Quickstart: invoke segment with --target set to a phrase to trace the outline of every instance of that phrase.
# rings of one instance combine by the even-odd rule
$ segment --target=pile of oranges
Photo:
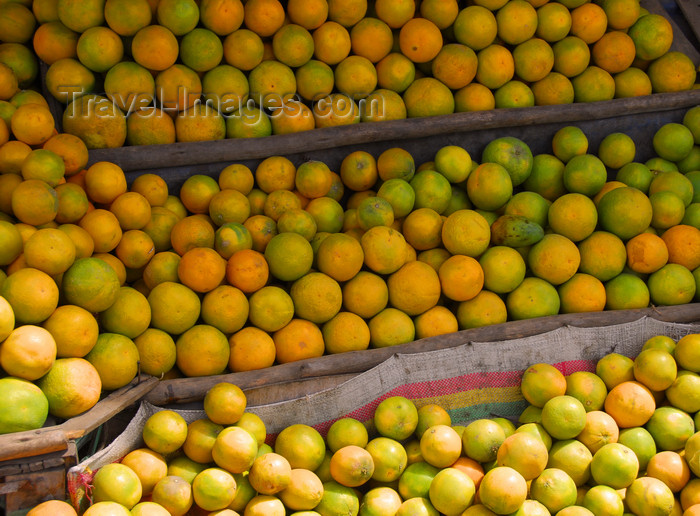
[[[483,150],[478,164],[464,147],[446,146],[437,151],[433,161],[417,165],[408,151],[395,146],[376,156],[362,150],[347,154],[336,173],[320,160],[295,164],[283,155],[262,159],[254,171],[241,164],[230,164],[215,177],[198,174],[186,178],[176,197],[158,174],[142,174],[129,185],[120,166],[101,161],[86,168],[87,147],[76,135],[54,134],[51,112],[38,102],[16,108],[0,152],[0,368],[16,380],[0,379],[0,391],[26,390],[28,407],[25,421],[5,420],[2,433],[41,427],[48,414],[66,419],[93,407],[102,393],[127,385],[140,371],[160,378],[193,377],[254,370],[329,354],[391,346],[486,325],[558,314],[685,304],[698,298],[700,275],[700,121],[700,106],[687,110],[682,123],[666,123],[655,132],[651,144],[658,155],[644,163],[636,162],[636,143],[622,132],[605,136],[595,154],[589,153],[587,136],[576,126],[564,126],[552,136],[552,154],[533,155],[525,142],[509,136],[494,139]]]
[[[43,79],[47,90],[64,105],[63,130],[81,137],[90,148],[99,148],[285,134],[323,127],[500,108],[596,101],[692,89],[697,71],[690,57],[671,49],[674,34],[668,19],[640,8],[639,0],[561,0],[478,0],[463,8],[458,0],[244,0],[59,0],[39,0],[26,7],[22,2],[3,2],[0,11],[0,77],[10,68],[18,78],[10,87],[28,87],[37,76],[39,59],[49,66]]]
[[[456,421],[445,408],[429,400],[413,401],[403,396],[385,396],[379,399],[369,422],[345,416],[335,420],[323,434],[305,423],[291,423],[266,442],[265,422],[246,410],[246,396],[235,384],[218,383],[204,396],[205,417],[188,423],[179,413],[165,409],[147,418],[142,431],[144,446],[131,451],[118,463],[104,465],[94,475],[88,516],[178,516],[190,513],[230,516],[416,515],[437,516],[550,515],[580,516],[603,515],[698,515],[700,500],[700,334],[689,334],[677,340],[659,334],[646,341],[635,359],[614,352],[589,365],[596,372],[580,370],[566,376],[550,363],[535,363],[522,373],[520,388],[524,410],[515,418],[498,417]],[[51,501],[33,508],[28,516],[75,516],[73,508],[65,502]],[[499,400],[488,400],[495,413],[499,414]]]

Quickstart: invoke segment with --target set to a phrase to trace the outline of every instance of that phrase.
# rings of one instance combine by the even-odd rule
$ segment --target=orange
[[[312,36],[314,41],[314,56],[320,61],[328,65],[336,65],[348,56],[351,50],[351,38],[347,29],[340,24],[333,21],[327,21],[320,26],[314,31]]]
[[[138,30],[134,36],[131,45],[131,52],[135,62],[150,70],[160,71],[168,68],[174,64],[178,56],[179,48],[177,40],[172,32],[168,28],[161,25],[150,25]]]
[[[217,35],[213,32],[207,29],[201,28],[195,28],[184,36],[180,44],[180,59],[188,66],[198,72],[207,72],[217,67],[222,60],[224,55],[223,44]]]
[[[454,463],[459,457],[462,451],[462,443],[460,435],[449,425],[441,424],[437,424],[430,427],[424,432],[420,438],[420,446],[421,454],[426,462],[438,468],[446,468]]]
[[[599,484],[607,485],[616,489],[627,487],[633,482],[636,477],[638,472],[639,464],[637,457],[631,449],[624,445],[619,443],[610,443],[605,445],[595,454],[591,463],[591,477]]]
[[[151,219],[151,206],[148,200],[144,196],[137,192],[125,192],[115,199],[110,206],[110,210],[118,219],[121,228],[125,231],[129,230],[142,229],[146,226]]]
[[[76,59],[68,57],[60,59],[56,61],[50,66],[46,73],[46,81],[47,89],[54,98],[65,104],[69,104],[82,94],[92,92],[95,85],[95,78],[93,73]],[[69,76],[72,80],[70,86],[65,86]]]
[[[466,473],[454,468],[446,468],[436,474],[429,490],[429,499],[435,508],[445,514],[459,514],[473,503],[475,492],[474,482]]]
[[[453,24],[459,13],[459,8],[458,3],[454,0],[443,2],[436,0],[429,0],[420,3],[420,12],[421,16],[433,22],[442,30]]]
[[[574,102],[574,91],[573,86],[567,77],[557,72],[552,72],[531,86],[534,97],[535,105],[545,105],[566,104]]]
[[[402,24],[399,36],[399,45],[402,53],[415,63],[424,63],[430,61],[437,56],[442,47],[442,36],[438,27],[432,21],[422,18],[414,18]]]
[[[518,80],[512,80],[503,85],[494,93],[495,102],[497,108],[531,107],[535,105],[534,94],[528,85]]]
[[[506,466],[511,467],[517,471],[527,480],[532,480],[538,477],[544,470],[547,464],[547,449],[543,441],[538,437],[526,432],[516,432],[506,438],[498,449],[496,461],[498,466]]]
[[[496,19],[498,27],[498,36],[504,42],[511,45],[517,45],[526,41],[534,36],[537,26],[538,19],[536,10],[531,4],[523,0],[508,2],[496,12]]]
[[[307,198],[323,197],[329,192],[332,182],[332,177],[331,172],[327,165],[320,161],[307,161],[298,166],[295,177],[295,185],[300,194]]]
[[[400,93],[404,92],[413,81],[415,77],[415,66],[413,62],[401,53],[396,52],[392,52],[377,63],[376,68],[379,87]]]
[[[490,10],[481,5],[473,5],[462,9],[455,20],[453,26],[457,41],[477,51],[484,49],[493,43],[496,37],[498,28],[496,18]]]
[[[456,332],[458,329],[458,321],[455,315],[448,309],[443,306],[436,306],[417,316],[414,322],[416,335],[416,339],[419,339]]]
[[[94,202],[104,204],[110,204],[119,196],[127,191],[127,187],[125,175],[122,169],[117,165],[106,161],[102,161],[94,164],[88,168],[85,177],[85,189],[90,199]]]
[[[71,357],[83,357],[90,351],[97,341],[98,333],[98,326],[97,321],[91,313],[80,307],[73,305],[61,305],[41,324],[54,338],[57,349],[56,355],[60,358]]]
[[[637,21],[640,16],[640,8],[639,4],[628,0],[605,0],[602,5],[608,19],[608,26],[613,29],[619,30],[623,30],[627,29]]]
[[[138,371],[139,354],[136,346],[130,338],[116,333],[101,333],[98,337],[96,344],[84,358],[96,368],[100,377],[103,389],[108,390],[118,389],[128,384],[136,375]]]
[[[120,287],[117,297],[111,306],[100,314],[100,321],[103,331],[119,333],[133,339],[145,331],[149,327],[151,309],[146,298],[143,294],[131,287]]]
[[[186,376],[192,377],[197,376],[209,376],[223,373],[227,366],[229,361],[230,352],[227,338],[221,331],[210,325],[201,324],[193,326],[180,335],[176,341],[177,359],[176,363],[180,371]]]
[[[700,266],[700,261],[698,258],[696,249],[700,246],[700,230],[692,226],[683,224],[667,229],[661,236],[668,249],[668,262],[683,265],[689,270],[693,270]]]
[[[636,96],[649,95],[652,91],[651,81],[645,72],[635,67],[631,67],[626,70],[617,74],[614,76],[615,84],[615,98],[623,98]]]
[[[473,210],[463,209],[455,212],[448,216],[442,227],[441,234],[444,247],[452,254],[464,254],[468,256],[477,257],[481,255],[487,248],[490,240],[490,229],[489,224],[483,216]]]
[[[341,448],[334,452],[330,460],[330,472],[333,479],[340,484],[349,487],[357,487],[366,483],[372,476],[374,472],[374,464],[373,459],[369,452],[359,446],[349,445]]]
[[[608,486],[600,485],[593,487],[586,492],[583,499],[583,506],[590,510],[604,510],[604,508],[608,508],[616,513],[622,513],[624,510],[623,501],[617,491]]]
[[[30,103],[19,106],[12,115],[10,126],[12,132],[16,139],[29,145],[40,145],[44,143],[53,135],[54,127],[54,120],[52,115],[48,108],[42,105],[33,103]]]
[[[401,440],[405,439],[413,433],[417,427],[418,421],[418,412],[413,402],[407,398],[400,396],[392,396],[381,401],[375,410],[373,419],[375,428],[380,435],[392,439]]]
[[[324,348],[323,337],[320,329],[312,322],[302,319],[292,319],[289,323],[282,328],[276,331],[273,335],[276,351],[276,359],[278,363],[284,363],[311,358],[320,357],[324,352]]]
[[[174,143],[176,138],[174,122],[170,116],[166,116],[164,111],[159,108],[150,107],[134,111],[127,119],[127,136],[126,140],[129,145],[140,145],[157,144]]]
[[[263,43],[259,35],[254,32],[247,29],[238,29],[227,35],[223,42],[224,59],[230,65],[244,71],[251,70],[257,66],[262,61],[263,55]]]
[[[30,86],[38,74],[38,61],[29,48],[29,47],[19,43],[4,43],[0,49],[0,61],[12,70],[17,77],[18,85],[23,88]]]
[[[199,317],[201,308],[201,303],[197,295],[187,287],[177,283],[166,281],[155,286],[147,296],[152,312],[152,327],[165,331],[174,335],[179,335],[193,326]]]
[[[340,233],[331,235],[321,243],[316,253],[317,264],[319,271],[324,273],[337,281],[347,281],[353,278],[361,269],[364,259],[364,253],[361,244],[353,238]]]
[[[633,40],[625,33],[621,31],[612,31],[603,35],[592,47],[592,57],[595,65],[612,74],[622,72],[631,66],[635,56],[635,46]]]
[[[437,304],[441,292],[439,276],[431,266],[423,262],[413,261],[405,264],[390,276],[387,282],[389,293],[389,301],[392,306],[410,315],[419,315]]]
[[[269,269],[264,257],[262,254],[251,249],[243,249],[233,254],[228,260],[226,270],[226,278],[229,283],[246,293],[251,293],[256,291],[263,287],[267,282],[269,274]]]
[[[367,10],[367,0],[351,0],[347,1],[341,0],[328,0],[328,18],[333,21],[345,27],[350,27],[354,25],[364,17]]]
[[[581,442],[594,454],[603,446],[611,442],[618,442],[619,430],[615,421],[611,416],[602,411],[593,410],[595,411],[588,411],[586,415],[586,423],[583,429],[576,439]]]
[[[58,226],[58,229],[65,232],[71,239],[76,247],[76,258],[82,258],[91,256],[94,249],[94,243],[89,233],[79,226],[74,224],[63,224]]]
[[[123,232],[119,226],[119,222],[112,212],[100,208],[87,213],[78,221],[78,225],[90,234],[95,245],[95,252],[102,253],[107,253],[116,248],[122,237]]]
[[[571,11],[572,24],[571,29],[571,35],[578,37],[588,44],[592,44],[599,40],[605,33],[607,25],[607,19],[604,9],[597,4],[589,3],[578,6]]]
[[[698,368],[694,361],[697,357],[700,351],[700,347],[698,345],[698,334],[691,334],[681,338],[676,344],[676,347],[674,351],[674,356],[680,368],[691,371],[696,373],[700,372],[700,368]]]
[[[210,222],[202,216],[193,215],[184,218],[178,221],[172,226],[171,235],[172,249],[182,256],[188,251],[194,248],[199,247],[213,248],[215,240],[215,231]]]
[[[89,69],[95,72],[102,73],[106,72],[121,61],[124,52],[123,43],[119,35],[109,28],[100,26],[101,27],[91,27],[81,34],[77,44],[77,56],[80,62]]]
[[[35,506],[27,513],[31,516],[46,516],[50,515],[61,516],[73,516],[78,515],[70,504],[61,500],[48,500],[50,501],[43,502]]]
[[[551,512],[557,513],[575,504],[577,497],[577,492],[575,483],[567,473],[557,468],[548,468],[536,479],[532,482],[530,495],[533,499],[538,501]]]
[[[454,112],[454,98],[449,88],[437,79],[430,77],[422,77],[414,81],[406,90],[403,95],[403,98],[409,118],[449,114]],[[480,72],[477,69],[477,77]]]
[[[690,470],[686,461],[681,455],[673,451],[661,451],[652,457],[647,466],[647,476],[659,479],[665,483],[670,489],[674,493],[680,492],[690,479]]]
[[[293,190],[295,186],[296,166],[289,160],[281,156],[273,156],[262,160],[255,170],[255,177],[258,188],[269,194],[273,191],[282,189]]]
[[[633,481],[626,491],[625,500],[626,504],[634,511],[648,510],[657,511],[665,511],[673,509],[675,502],[673,494],[671,491],[662,481],[652,477],[643,477]]]
[[[550,46],[544,39],[536,38],[532,38],[517,45],[513,51],[513,57],[515,68],[515,74],[525,81],[530,82],[538,81],[544,78],[551,71],[554,64],[554,54]]]
[[[375,471],[372,479],[379,482],[393,482],[397,480],[405,469],[407,464],[408,458],[406,450],[402,444],[396,440],[386,437],[376,437],[369,442],[365,448],[371,454],[375,464]]]
[[[512,53],[504,46],[497,44],[492,44],[479,51],[477,55],[478,61],[476,76],[476,80],[483,85],[493,90],[498,89],[512,79],[515,71]]]
[[[276,286],[266,286],[255,292],[249,299],[249,319],[251,324],[265,331],[272,332],[276,331],[282,328],[290,322],[294,314],[294,305],[292,300],[288,293],[282,289]]]
[[[522,504],[525,500],[527,493],[527,485],[525,479],[515,470],[509,467],[503,466],[498,466],[487,472],[480,483],[479,496],[482,504],[493,511],[500,514],[507,514],[516,511]]]
[[[616,189],[609,192],[601,199],[598,206],[599,218],[601,225],[605,230],[615,234],[623,240],[627,240],[643,232],[650,224],[652,216],[651,204],[648,198],[640,191],[635,188],[626,187]]]
[[[398,493],[394,489],[387,487],[379,487],[369,490],[363,497],[363,505],[367,510],[382,513],[379,511],[388,511],[393,512],[398,511],[402,503],[402,500]]]
[[[28,238],[24,245],[24,256],[28,266],[38,269],[52,276],[65,272],[72,264],[75,258],[76,253],[75,246],[70,238],[63,232],[57,229],[49,228],[44,228],[37,231]]]
[[[100,468],[95,475],[93,479],[93,491],[92,495],[95,502],[116,502],[125,507],[130,508],[134,506],[141,498],[142,492],[140,480],[137,474],[129,467],[120,463],[111,463]]]
[[[0,29],[4,32],[3,39],[4,42],[19,43],[27,43],[31,38],[36,24],[36,20],[31,10],[23,5],[16,3],[17,4],[3,5],[0,10],[2,21],[0,24]]]
[[[44,376],[51,368],[56,358],[56,344],[52,335],[43,328],[27,324],[15,328],[3,342],[0,348],[0,366],[11,376],[32,381]]]
[[[381,274],[390,274],[398,270],[405,263],[405,250],[406,242],[403,236],[398,232],[386,226],[376,226],[371,228],[363,234],[360,241],[364,254],[364,259],[365,265],[374,272]]]
[[[283,7],[279,1],[275,0],[254,0],[251,2],[246,2],[244,6],[244,22],[246,27],[262,37],[272,36],[283,24],[285,16],[285,12]]]
[[[181,282],[196,292],[206,293],[212,290],[221,284],[225,276],[226,262],[216,251],[210,248],[200,247],[196,247],[189,250],[183,254],[178,264],[178,276]]]
[[[139,352],[140,364],[141,371],[156,377],[160,377],[172,369],[175,364],[176,358],[176,351],[175,344],[171,336],[161,330],[154,328],[148,328],[141,334],[133,339]]]
[[[332,354],[350,351],[367,349],[370,342],[370,331],[366,322],[359,316],[351,312],[340,312],[322,326],[322,331],[325,347],[325,351]]]
[[[257,328],[253,327],[246,327],[229,337],[230,351],[229,367],[233,372],[237,372],[260,369],[271,366],[275,359],[276,350],[273,340],[268,334]]]
[[[72,101],[63,113],[63,127],[64,131],[80,137],[89,149],[100,148],[110,148],[123,146],[126,136],[126,123],[125,116],[119,108],[106,97],[92,94],[86,94]]]
[[[601,311],[605,308],[606,302],[606,296],[605,287],[601,281],[593,276],[577,272],[574,276],[558,287],[558,291],[561,303],[561,313],[577,313],[584,312]]]
[[[679,52],[671,51],[663,55],[659,58],[653,61],[646,70],[651,82],[653,92],[667,92],[682,91],[690,89],[695,82],[696,74],[695,68],[691,66],[692,61],[683,54]]]
[[[82,358],[62,358],[56,360],[50,371],[37,382],[49,401],[49,412],[57,417],[69,418],[79,414],[93,407],[99,399],[101,391],[101,382],[99,374],[92,364]]]
[[[638,17],[629,27],[629,35],[632,39],[635,45],[636,51],[636,56],[640,59],[647,61],[651,61],[656,59],[667,53],[670,48],[672,40],[672,29],[671,25],[665,17],[655,13],[650,13],[651,17],[642,16]]]
[[[415,2],[412,0],[377,0],[375,7],[377,17],[385,22],[393,29],[399,29],[412,19],[415,13]]]
[[[379,276],[367,271],[360,271],[357,275],[343,285],[342,292],[344,305],[347,310],[364,318],[371,318],[385,308],[388,302],[388,289],[384,280]]]
[[[311,30],[316,28],[326,21],[330,9],[326,0],[315,0],[311,1],[297,0],[293,0],[287,3],[287,13],[292,23],[300,25],[308,30]]]
[[[696,288],[695,282],[692,273],[684,266],[674,263],[668,263],[655,272],[651,274],[647,280],[652,303],[659,305],[674,305],[688,303],[692,300],[695,294]]]
[[[515,319],[523,319],[540,316],[549,315],[555,315],[559,310],[561,301],[556,290],[551,284],[540,278],[528,277],[514,290],[507,295],[506,302],[509,316]]]
[[[566,379],[560,371],[551,365],[544,363],[540,363],[531,366],[524,372],[521,382],[521,390],[525,399],[531,404],[538,407],[543,407],[548,400],[564,394],[566,390]]]
[[[596,231],[578,244],[579,251],[581,256],[581,263],[579,267],[579,272],[586,273],[602,281],[607,281],[618,275],[624,268],[628,256],[625,249],[625,244],[616,236],[611,233],[600,231]]]
[[[143,231],[139,230],[129,230],[124,232],[121,239],[115,250],[116,255],[126,267],[133,269],[137,269],[146,265],[150,260],[154,254],[155,250],[153,241],[149,235]]]
[[[84,169],[87,163],[88,157],[88,151],[83,141],[79,138],[73,135],[64,133],[55,135],[44,143],[43,149],[49,150],[60,156],[64,160],[65,173],[67,177],[73,175]]]
[[[185,514],[193,504],[193,498],[191,484],[186,480],[180,477],[170,474],[158,482],[154,488],[152,496],[153,501],[164,508],[171,514]]]
[[[182,36],[193,30],[198,23],[199,15],[199,9],[197,5],[194,1],[184,0],[166,0],[158,2],[156,12],[158,23],[172,31],[177,36]]]
[[[596,227],[598,216],[595,205],[588,196],[578,193],[572,193],[561,196],[550,205],[548,216],[549,226],[554,232],[564,236],[575,242],[583,240],[592,234]],[[565,184],[568,176],[565,169]]]
[[[392,49],[393,41],[393,35],[390,27],[384,22],[376,18],[368,17],[361,20],[352,28],[350,34],[352,50],[354,54],[369,59],[372,63],[376,63],[389,54]]]
[[[562,4],[557,2],[546,3],[537,9],[538,25],[537,23],[536,35],[549,43],[554,43],[565,38],[568,34],[572,24],[570,11]]]
[[[175,64],[157,73],[155,78],[156,96],[164,108],[178,112],[182,111],[189,112],[189,108],[193,108],[196,102],[200,98],[202,91],[201,80],[195,71],[185,65],[179,64]]]
[[[3,266],[12,263],[23,251],[23,238],[16,226],[6,221],[2,221],[0,224],[0,237],[3,243],[3,250],[0,261]]]
[[[40,25],[34,33],[33,40],[33,46],[36,53],[39,58],[49,66],[60,59],[67,58],[75,58],[78,35],[64,25],[59,20],[54,20]],[[15,76],[14,83],[18,82]]]
[[[611,415],[615,420],[620,428],[627,428],[644,425],[649,420],[655,409],[656,404],[650,390],[639,382],[627,380],[614,386],[609,392],[605,402],[605,411]]]
[[[654,149],[659,157],[671,161],[677,162],[687,157],[694,144],[694,138],[692,133],[689,128],[682,124],[674,123],[667,123],[660,127],[654,134],[652,142]]]
[[[204,409],[209,419],[215,423],[221,425],[232,425],[239,421],[246,407],[247,400],[245,394],[237,385],[226,382],[219,382],[206,392],[204,399]]]
[[[576,36],[568,36],[554,43],[552,47],[554,54],[554,63],[553,70],[562,74],[569,78],[573,78],[581,73],[588,67],[590,60],[590,49],[587,43],[582,39]]]
[[[313,38],[306,28],[292,23],[292,24],[285,25],[275,32],[272,40],[273,50],[276,59],[289,66],[294,68],[299,67],[307,63],[313,55],[314,49]]]
[[[325,444],[323,438],[319,432],[312,427],[305,424],[293,424],[282,430],[277,436],[274,443],[274,452],[285,458],[293,469],[302,468],[313,471],[317,469],[322,462],[325,455]]]
[[[104,12],[105,20],[111,29],[121,36],[133,36],[140,29],[148,25],[151,21],[152,14],[149,3],[143,0],[131,0],[124,2],[118,2],[111,0],[104,3]]]
[[[268,263],[270,272],[273,276],[284,281],[293,281],[300,278],[309,271],[313,257],[313,252],[309,243],[304,237],[296,233],[281,233],[272,237],[265,249],[265,257]]]
[[[24,324],[35,324],[40,323],[47,319],[57,307],[58,301],[58,288],[52,278],[42,271],[29,267],[25,267],[9,275],[0,286],[0,295],[8,301],[12,308],[17,325]]]
[[[580,253],[578,249],[572,241],[564,236],[553,233],[546,235],[537,243],[531,248],[528,254],[528,263],[534,274],[548,281],[554,285],[558,285],[565,282],[572,277],[578,268],[580,263]]]
[[[300,317],[319,324],[330,320],[340,309],[342,302],[342,294],[339,284],[331,277],[319,272],[310,272],[294,282],[291,287],[290,294],[294,303],[296,315]]]
[[[313,101],[328,96],[333,89],[335,79],[334,78],[333,71],[327,64],[317,60],[311,60],[304,65],[298,68],[295,72],[298,93],[303,99]]]

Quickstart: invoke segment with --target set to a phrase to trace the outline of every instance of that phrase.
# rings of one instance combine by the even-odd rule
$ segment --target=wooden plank
[[[239,161],[264,158],[271,155],[284,155],[335,148],[342,146],[375,142],[397,141],[428,136],[506,127],[518,127],[566,121],[571,123],[584,120],[598,120],[638,113],[649,113],[691,107],[700,103],[700,89],[684,92],[656,94],[647,96],[590,103],[494,110],[373,123],[363,123],[350,126],[327,128],[285,135],[278,135],[255,139],[228,139],[215,141],[178,143],[153,146],[137,146],[114,149],[98,149],[90,151],[90,164],[99,161],[110,161],[117,164],[126,171],[140,171],[170,167],[198,165]]]
[[[140,381],[136,379],[126,386],[111,393],[92,408],[81,415],[74,417],[59,425],[41,428],[36,430],[0,435],[0,461],[32,457],[66,449],[70,440],[79,438],[105,422],[128,406],[138,401],[159,382],[155,377],[143,376]]]
[[[21,485],[19,489],[5,494],[5,510],[7,514],[24,509],[30,508],[45,500],[54,499],[60,499],[62,500],[66,498],[66,472],[64,468],[56,468],[34,473],[5,477],[5,481],[9,483],[19,482]]]
[[[198,378],[185,378],[162,381],[145,396],[146,400],[156,405],[164,405],[174,403],[187,403],[201,400],[208,389],[219,382],[226,381],[236,384],[244,390],[270,386],[307,378],[350,374],[363,372],[377,365],[396,353],[414,353],[449,348],[472,341],[498,341],[525,337],[553,330],[563,326],[587,327],[604,326],[630,322],[646,316],[661,320],[682,323],[700,321],[700,302],[673,307],[657,307],[635,310],[608,311],[579,314],[558,315],[522,321],[516,321],[461,331],[446,335],[419,340],[397,346],[331,355],[279,365],[261,370]]]
[[[676,2],[697,39],[700,40],[700,4],[695,0],[676,0]]]

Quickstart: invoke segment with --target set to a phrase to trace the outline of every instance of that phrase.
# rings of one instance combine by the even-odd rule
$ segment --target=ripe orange
[[[49,412],[55,416],[66,419],[80,414],[93,407],[99,400],[101,392],[101,382],[99,374],[93,365],[83,358],[60,358],[55,361],[53,366],[46,375],[37,381],[37,385],[41,388],[49,402]]]

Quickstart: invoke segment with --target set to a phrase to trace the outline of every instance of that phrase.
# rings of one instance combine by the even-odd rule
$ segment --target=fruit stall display
[[[87,515],[115,514],[320,515],[424,514],[428,515],[631,514],[692,515],[698,510],[699,448],[700,335],[696,326],[662,322],[647,318],[626,324],[584,329],[570,327],[528,338],[497,342],[469,343],[455,349],[395,357],[338,388],[291,402],[259,407],[247,407],[245,394],[234,384],[222,381],[210,388],[198,410],[175,410],[143,404],[120,440],[69,471],[72,503]],[[70,505],[55,501],[35,508],[34,516],[60,510],[73,515]],[[527,362],[536,354],[547,362]],[[505,348],[498,358],[492,348]]]

